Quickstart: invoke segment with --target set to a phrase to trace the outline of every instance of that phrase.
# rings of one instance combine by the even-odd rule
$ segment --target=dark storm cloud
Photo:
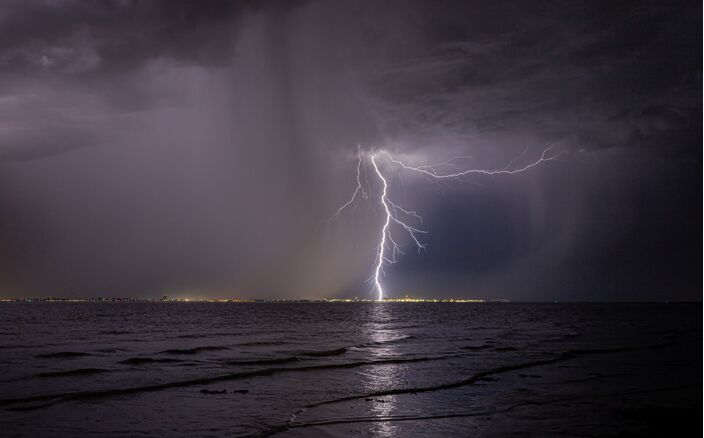
[[[257,2],[213,1],[206,2],[176,1],[121,1],[87,2],[70,0],[35,2],[13,1],[4,2],[0,18],[0,90],[6,98],[16,100],[5,106],[11,114],[3,114],[5,120],[16,119],[1,144],[0,160],[26,160],[58,153],[101,141],[91,135],[91,131],[105,122],[85,115],[142,110],[168,101],[169,97],[140,87],[131,75],[151,64],[158,62],[207,66],[221,66],[228,63],[240,15],[257,10]],[[15,138],[16,131],[26,132],[26,138]],[[96,103],[111,107],[93,108]],[[16,97],[19,91],[24,98]]]
[[[699,119],[699,100],[690,91],[699,84],[698,61],[690,55],[699,48],[698,15],[692,8],[642,4],[599,6],[587,3],[561,2],[557,5],[513,4],[476,10],[473,6],[453,11],[452,21],[429,34],[433,41],[423,55],[394,68],[380,79],[380,88],[395,105],[389,111],[398,111],[399,131],[415,136],[427,131],[434,137],[439,128],[489,135],[501,130],[529,136],[539,133],[543,138],[569,142],[571,147],[599,148],[656,145],[684,131],[687,137],[697,130]]]
[[[531,157],[550,144],[565,152],[561,160],[517,177],[472,180],[473,184],[436,187],[413,177],[394,179],[393,194],[426,216],[428,251],[418,257],[410,254],[389,272],[388,289],[425,295],[467,294],[520,299],[617,299],[698,298],[699,243],[701,144],[701,5],[694,2],[469,2],[457,1],[349,2],[119,1],[109,2],[4,2],[0,16],[0,287],[4,294],[123,294],[190,293],[271,296],[364,295],[381,216],[373,199],[334,224],[320,224],[353,189],[354,150],[386,148],[411,159],[438,162],[455,155],[472,155],[472,167],[501,167],[527,147]]]
[[[36,2],[8,1],[3,4],[4,12],[1,17],[0,36],[3,65],[17,71],[30,72],[43,68],[66,74],[75,74],[91,72],[112,73],[116,71],[137,68],[151,59],[166,57],[185,62],[221,64],[227,61],[223,54],[227,52],[237,28],[237,18],[243,13],[257,9],[257,3],[250,1],[227,1],[217,0],[205,2],[180,1],[115,1],[88,2],[68,1],[40,1]]]

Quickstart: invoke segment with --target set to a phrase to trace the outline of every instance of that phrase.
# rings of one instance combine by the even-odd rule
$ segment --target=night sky
[[[333,221],[324,221],[353,194],[357,151],[386,150],[422,165],[464,155],[462,166],[499,169],[526,150],[524,163],[551,145],[561,156],[519,175],[481,176],[439,184],[389,168],[394,199],[423,215],[427,249],[419,255],[406,237],[397,234],[407,253],[386,271],[385,285],[390,295],[498,298],[517,300],[700,300],[702,287],[702,2],[438,1],[44,1],[4,0],[0,6],[0,296],[193,296],[263,298],[371,297],[369,283],[381,221],[378,183],[370,183],[370,197]]]

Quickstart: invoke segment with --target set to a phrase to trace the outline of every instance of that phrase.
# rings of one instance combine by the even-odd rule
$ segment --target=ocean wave
[[[92,354],[85,352],[79,352],[66,351],[62,352],[58,352],[42,354],[37,355],[34,357],[41,358],[76,358],[81,357],[92,356]]]
[[[313,357],[321,357],[336,356],[344,354],[347,352],[347,348],[337,348],[337,349],[318,351],[313,351],[303,352],[299,354],[300,356]]]
[[[59,403],[68,401],[100,399],[128,394],[151,392],[175,388],[210,384],[222,381],[246,379],[254,377],[269,376],[282,373],[311,372],[334,369],[347,369],[368,366],[422,362],[447,359],[458,355],[423,357],[404,359],[387,359],[329,364],[294,367],[276,367],[193,379],[141,386],[56,394],[40,395],[30,397],[10,399],[0,399],[0,406],[5,406],[9,410],[31,410],[43,408]]]
[[[121,348],[106,348],[102,349],[94,350],[101,353],[110,353],[125,352],[130,351],[129,349]]]
[[[248,341],[250,342],[245,342],[236,344],[236,346],[268,346],[285,345],[289,343],[285,341]]]
[[[287,363],[296,362],[300,360],[298,356],[288,356],[286,357],[275,358],[267,359],[251,360],[241,361],[229,361],[225,362],[226,365],[237,366],[247,366],[266,365]]]
[[[184,355],[192,355],[197,354],[201,352],[208,351],[215,351],[228,350],[230,347],[222,346],[205,346],[203,347],[196,347],[188,349],[170,349],[159,352],[159,354]]]
[[[156,363],[178,363],[183,361],[179,359],[167,358],[162,358],[140,357],[133,357],[128,359],[118,362],[119,364],[134,365],[140,365]]]
[[[481,345],[470,345],[462,347],[460,348],[464,350],[478,351],[490,349],[495,348],[492,346],[487,344],[483,344]]]
[[[670,342],[663,342],[657,344],[629,347],[622,347],[595,349],[571,350],[566,351],[549,358],[499,367],[479,372],[463,380],[436,385],[420,387],[397,388],[344,397],[332,400],[324,401],[308,405],[304,409],[330,404],[354,400],[391,395],[409,394],[450,389],[471,385],[485,380],[493,375],[561,362],[579,357],[594,355],[606,354],[664,348],[674,344]]]
[[[287,363],[297,362],[307,358],[320,358],[325,357],[338,356],[346,353],[349,349],[342,347],[344,348],[340,348],[329,350],[316,350],[299,352],[293,355],[281,357],[250,360],[244,360],[242,361],[236,360],[224,362],[228,365],[241,366],[263,365]]]
[[[62,377],[84,376],[105,373],[110,371],[105,369],[97,368],[81,368],[83,369],[78,369],[62,371],[50,372],[45,372],[36,374],[35,377],[45,378]]]

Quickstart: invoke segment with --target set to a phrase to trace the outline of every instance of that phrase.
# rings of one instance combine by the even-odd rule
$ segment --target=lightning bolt
[[[362,152],[358,149],[357,157],[358,161],[356,172],[356,180],[357,184],[352,196],[349,200],[340,207],[338,209],[334,214],[327,219],[327,221],[332,221],[338,218],[345,209],[351,205],[356,205],[358,194],[362,194],[361,195],[363,199],[367,199],[368,195],[363,186],[361,180],[361,171],[363,164],[363,156]]]
[[[376,255],[372,274],[368,281],[373,285],[373,289],[379,301],[383,300],[386,295],[381,279],[385,276],[384,265],[397,263],[397,257],[403,253],[399,244],[394,239],[392,232],[392,225],[404,232],[410,237],[419,252],[425,248],[418,235],[429,232],[408,224],[409,220],[416,220],[422,223],[422,217],[417,212],[403,208],[389,198],[389,181],[380,167],[378,161],[384,159],[389,163],[405,171],[414,172],[434,180],[454,179],[459,181],[463,181],[462,177],[474,174],[487,175],[507,175],[521,173],[526,171],[545,162],[557,159],[561,154],[552,152],[552,146],[544,150],[537,159],[519,168],[510,168],[526,154],[527,148],[517,157],[513,159],[504,168],[492,170],[480,169],[458,169],[454,162],[460,159],[469,157],[456,157],[439,164],[414,166],[408,164],[396,158],[385,150],[364,153],[358,148],[357,158],[356,179],[357,184],[352,195],[328,220],[333,220],[338,218],[344,210],[351,206],[355,206],[359,198],[368,199],[369,195],[361,179],[362,170],[366,173],[365,161],[369,161],[382,187],[379,201],[384,213],[384,220],[376,250]],[[457,170],[449,172],[441,171],[449,165]]]
[[[377,249],[377,254],[374,272],[370,279],[373,283],[377,294],[378,300],[382,300],[384,296],[384,289],[379,278],[385,274],[383,270],[384,263],[394,264],[397,260],[397,255],[402,254],[400,247],[392,237],[390,225],[393,223],[401,227],[412,239],[415,243],[419,251],[425,247],[417,237],[416,233],[426,233],[427,231],[421,230],[406,223],[398,217],[398,210],[409,216],[414,217],[422,221],[422,217],[415,212],[406,210],[389,200],[388,195],[388,182],[379,168],[376,161],[378,154],[371,154],[370,160],[376,174],[382,183],[382,193],[380,199],[381,204],[385,213],[385,221],[382,227],[380,240]],[[385,254],[390,247],[391,253],[390,257]]]
[[[511,170],[507,168],[495,170],[471,169],[460,171],[453,173],[448,173],[442,174],[437,172],[436,166],[422,166],[416,167],[410,166],[394,158],[386,151],[377,152],[386,156],[393,163],[398,165],[404,169],[420,173],[436,179],[457,178],[471,174],[497,175],[504,174],[514,174],[523,172],[544,162],[556,159],[558,155],[548,155],[553,147],[551,147],[544,150],[538,159],[520,168]]]
[[[373,277],[374,285],[377,292],[378,300],[382,300],[384,295],[384,290],[379,278],[383,273],[383,265],[386,260],[391,263],[395,263],[395,256],[398,246],[390,239],[393,245],[392,250],[392,260],[386,258],[385,253],[387,245],[387,236],[389,236],[390,225],[392,214],[387,201],[387,197],[388,183],[379,169],[376,163],[375,156],[371,155],[371,161],[377,175],[382,182],[383,186],[382,194],[380,200],[386,214],[384,223],[382,227],[381,237],[377,249],[377,259]]]

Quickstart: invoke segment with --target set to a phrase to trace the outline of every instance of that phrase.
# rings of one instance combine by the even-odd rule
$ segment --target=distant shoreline
[[[411,302],[418,303],[427,302],[470,303],[506,303],[510,300],[459,299],[450,298],[444,299],[402,298],[391,298],[382,300],[362,299],[348,299],[344,298],[336,299],[229,299],[202,298],[204,299],[184,298],[162,299],[139,298],[55,298],[12,298],[0,299],[1,302],[54,303],[166,303],[358,303],[381,302]]]
[[[0,298],[0,304],[5,303],[166,303],[221,303],[244,304],[334,304],[343,303],[347,304],[364,303],[458,303],[481,304],[505,304],[509,303],[516,304],[693,304],[702,305],[703,301],[675,301],[671,300],[651,301],[513,301],[505,299],[455,299],[451,298],[439,299],[407,298],[391,298],[382,300],[364,299],[233,299],[209,299],[175,298],[171,299],[133,298],[97,298]]]

